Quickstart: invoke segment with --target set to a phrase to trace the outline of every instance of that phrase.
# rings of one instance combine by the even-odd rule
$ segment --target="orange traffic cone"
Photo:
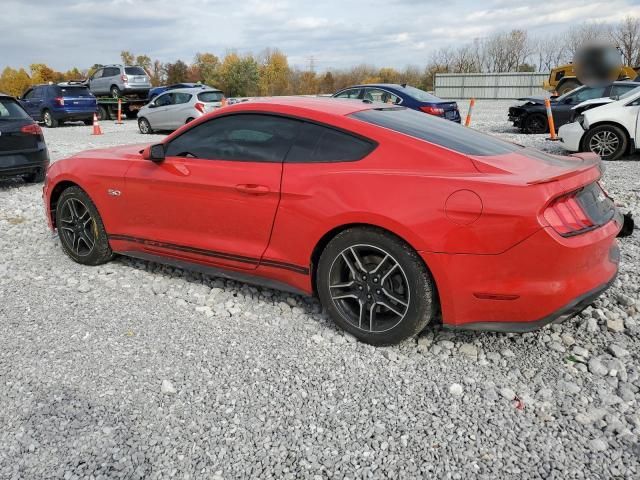
[[[100,126],[98,120],[97,115],[98,114],[94,113],[93,120],[93,130],[92,135],[101,135],[103,134]]]

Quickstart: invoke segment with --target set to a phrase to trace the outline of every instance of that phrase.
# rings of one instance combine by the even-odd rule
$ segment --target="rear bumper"
[[[569,151],[576,152],[581,150],[581,142],[584,135],[585,131],[579,123],[575,122],[573,123],[568,123],[561,126],[558,133],[559,141],[560,146]]]
[[[56,120],[61,121],[70,121],[92,119],[95,112],[97,112],[97,104],[95,107],[86,109],[69,111],[63,110],[53,110],[52,115]]]
[[[14,153],[7,155],[0,153],[0,177],[7,177],[26,174],[30,174],[47,168],[49,164],[49,156],[47,148],[33,152],[21,153]]]
[[[497,255],[479,255],[431,253],[421,252],[423,258],[432,271],[439,293],[444,325],[453,328],[480,330],[524,332],[534,330],[554,321],[564,320],[583,308],[609,286],[618,271],[619,253],[615,237],[622,226],[620,216],[605,225],[591,232],[571,238],[560,237],[550,228],[544,228],[505,252]]]

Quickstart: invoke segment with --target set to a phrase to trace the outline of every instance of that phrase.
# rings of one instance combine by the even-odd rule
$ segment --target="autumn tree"
[[[634,66],[640,65],[640,19],[628,16],[611,30],[611,35],[616,44],[621,50],[625,65]]]
[[[10,67],[6,67],[0,76],[0,92],[15,96],[19,96],[23,94],[28,87],[32,85],[32,80],[25,70],[21,68],[17,70]]]
[[[231,52],[226,55],[220,68],[221,87],[227,96],[249,96],[257,94],[257,89],[259,78],[259,66],[255,59],[250,55],[240,57],[236,52]]]
[[[135,62],[135,57],[133,53],[129,51],[125,50],[122,50],[120,54],[121,60],[124,65],[133,65]]]
[[[198,71],[199,77],[196,81],[199,81],[210,86],[217,86],[220,80],[219,77],[220,59],[214,54],[204,52],[206,53],[197,53],[194,60],[193,66],[197,67]]]
[[[165,81],[169,84],[185,82],[187,79],[188,71],[188,67],[186,63],[181,60],[178,60],[174,63],[170,63],[166,64],[165,68],[167,77]]]
[[[290,71],[287,56],[278,50],[267,49],[261,55],[259,70],[259,83],[258,87],[260,95],[269,96],[286,94],[289,86]]]
[[[40,64],[31,64],[30,67],[31,73],[31,77],[33,84],[36,84],[52,82],[57,82],[62,80],[62,74],[53,70],[53,69],[44,64],[38,63]]]
[[[154,86],[158,86],[163,84],[165,80],[165,69],[163,64],[159,60],[155,60],[153,63],[149,73],[150,73],[151,84]]]
[[[152,62],[151,58],[147,55],[138,55],[135,59],[135,65],[141,66],[147,73],[150,73],[151,71],[152,66]]]
[[[336,90],[335,85],[335,80],[331,71],[327,71],[322,77],[319,82],[319,93],[327,94],[332,93]]]

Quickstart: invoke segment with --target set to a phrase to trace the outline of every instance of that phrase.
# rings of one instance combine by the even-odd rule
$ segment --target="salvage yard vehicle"
[[[551,107],[556,129],[572,120],[573,108],[577,105],[587,100],[619,96],[638,87],[640,83],[632,82],[615,82],[607,86],[596,87],[582,86],[559,97],[551,98]],[[508,113],[508,118],[510,122],[524,133],[539,134],[547,133],[549,130],[544,97],[525,97],[517,100],[525,102],[519,105],[510,107]]]
[[[146,71],[140,66],[110,65],[106,65],[99,68],[88,78],[86,82],[93,94],[97,96],[102,95],[109,95],[116,99],[122,96],[129,95],[136,95],[142,98],[147,98],[151,85],[150,78]]]
[[[138,123],[140,132],[144,134],[151,134],[155,130],[174,130],[219,107],[224,96],[220,90],[214,89],[187,88],[171,90],[161,94],[138,111]]]
[[[443,100],[430,93],[405,84],[366,84],[348,87],[337,92],[333,96],[333,98],[350,99],[357,99],[375,102],[389,103],[402,106],[459,123],[462,122],[457,103]]]
[[[640,131],[639,115],[640,111],[640,88],[636,88],[622,96],[616,101],[584,111],[577,117],[575,122],[562,126],[559,131],[559,144],[568,151],[575,152],[579,151],[595,153],[605,160],[616,160],[627,154],[632,154],[640,149],[638,142]]]
[[[22,176],[27,183],[38,183],[44,180],[46,170],[49,164],[49,155],[41,129],[35,121],[30,117],[17,100],[10,96],[0,93],[0,178],[5,177]]]
[[[525,332],[574,315],[612,284],[618,269],[619,253],[615,237],[622,227],[622,217],[599,183],[602,172],[597,155],[589,154],[561,157],[530,149],[400,106],[319,98],[280,98],[254,100],[220,109],[188,123],[156,145],[124,146],[83,152],[54,163],[48,170],[43,197],[50,227],[58,232],[64,252],[76,262],[92,266],[108,262],[115,253],[319,297],[323,306],[337,324],[364,342],[379,345],[395,344],[420,332],[428,323],[440,319],[445,326],[462,329]]]
[[[575,64],[571,63],[553,68],[550,73],[548,80],[543,81],[543,88],[550,92],[556,91],[561,96],[583,85],[576,75],[576,69]],[[634,68],[630,66],[621,66],[618,72],[617,80],[633,80],[637,79],[640,72],[638,67]]]
[[[36,85],[29,88],[18,100],[27,112],[34,120],[43,122],[49,128],[53,128],[67,121],[83,121],[86,125],[90,125],[97,110],[97,102],[95,97],[82,82],[64,82],[63,83]]]

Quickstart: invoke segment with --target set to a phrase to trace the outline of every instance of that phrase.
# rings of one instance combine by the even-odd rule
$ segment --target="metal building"
[[[514,72],[512,73],[478,73],[462,74],[452,73],[443,74],[437,73],[435,77],[434,94],[442,98],[459,99],[471,98],[484,99],[515,99],[526,96],[537,95],[543,95],[547,93],[542,88],[543,81],[548,78],[549,73]]]

